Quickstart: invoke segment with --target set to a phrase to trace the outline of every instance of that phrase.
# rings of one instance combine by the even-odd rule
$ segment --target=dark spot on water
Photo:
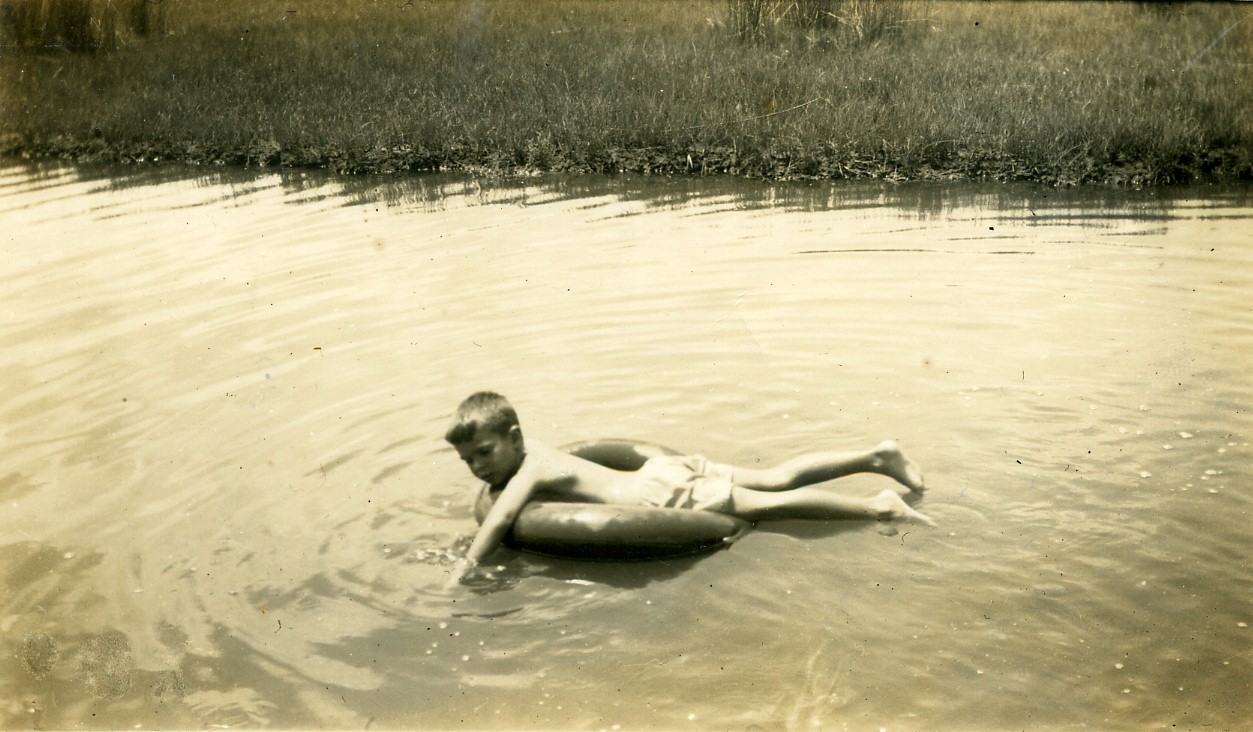
[[[24,667],[35,679],[42,679],[50,673],[56,662],[58,652],[55,642],[48,634],[41,632],[26,635],[22,645],[21,658]]]
[[[175,669],[160,673],[150,688],[150,696],[154,702],[161,703],[186,696],[186,684],[181,671]]]
[[[41,485],[31,481],[28,477],[21,473],[17,472],[11,472],[0,478],[0,497],[5,498],[17,498],[37,489]]]
[[[90,638],[83,646],[79,653],[79,668],[83,681],[93,695],[100,698],[113,699],[120,698],[130,687],[134,670],[134,660],[130,642],[125,635],[117,631],[110,631]]]
[[[407,462],[404,462],[386,467],[372,478],[372,483],[377,484],[381,482],[391,475],[407,467],[410,464]]]
[[[158,637],[161,643],[173,651],[180,651],[186,648],[190,640],[187,634],[180,628],[168,622],[164,622],[158,628]]]

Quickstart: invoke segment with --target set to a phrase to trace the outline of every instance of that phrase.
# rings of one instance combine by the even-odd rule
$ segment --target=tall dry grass
[[[0,41],[6,48],[32,51],[105,52],[116,50],[119,45],[161,30],[164,16],[164,0],[6,0],[0,3]]]
[[[781,23],[751,44],[740,41],[728,0],[688,2],[553,0],[444,0],[339,3],[328,0],[223,0],[168,5],[165,32],[94,57],[0,51],[1,149],[83,157],[321,166],[349,172],[440,168],[723,173],[777,177],[993,177],[1075,182],[1106,180],[1150,182],[1253,177],[1253,110],[1246,80],[1253,57],[1253,26],[1243,5],[1183,4],[1164,12],[1124,3],[1016,2],[903,2],[893,31],[863,42],[830,29]],[[853,3],[830,5],[848,14]]]
[[[856,41],[861,42],[873,41],[883,37],[902,33],[909,23],[925,19],[927,3],[908,0],[728,0],[728,23],[739,40],[763,41],[778,33],[798,29],[821,33],[820,38],[827,43]]]

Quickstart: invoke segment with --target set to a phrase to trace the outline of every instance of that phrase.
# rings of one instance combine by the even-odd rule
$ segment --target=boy
[[[699,456],[652,457],[638,472],[617,471],[535,442],[524,442],[516,412],[504,397],[492,392],[478,392],[461,402],[445,437],[476,477],[487,483],[494,502],[466,554],[467,565],[477,564],[500,543],[525,504],[532,499],[560,501],[659,506],[720,512],[751,521],[788,518],[834,519],[839,518],[910,519],[933,525],[932,520],[908,506],[895,491],[887,489],[872,497],[847,497],[807,486],[861,471],[887,475],[916,493],[926,489],[917,464],[905,457],[894,442],[887,441],[864,453],[810,453],[767,469],[750,469],[712,463]]]

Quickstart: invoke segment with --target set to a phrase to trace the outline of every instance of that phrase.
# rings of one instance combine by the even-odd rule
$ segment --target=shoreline
[[[1028,183],[1063,187],[1093,185],[1160,187],[1206,184],[1253,185],[1253,164],[1243,162],[1237,150],[1217,150],[1155,165],[1139,160],[1102,164],[1088,161],[1072,168],[1045,168],[1029,161],[993,155],[961,154],[951,161],[908,165],[886,159],[821,157],[737,155],[731,148],[707,150],[613,149],[594,155],[568,155],[559,150],[550,152],[546,166],[518,160],[503,150],[464,155],[413,147],[337,152],[290,151],[268,146],[249,150],[207,149],[196,144],[164,145],[147,141],[116,145],[97,137],[84,141],[63,137],[31,144],[11,138],[0,140],[0,158],[93,165],[143,166],[164,164],[249,169],[314,170],[349,176],[397,174],[460,173],[502,180],[547,174],[596,175],[634,174],[679,177],[729,177],[772,182],[794,181],[973,182]]]

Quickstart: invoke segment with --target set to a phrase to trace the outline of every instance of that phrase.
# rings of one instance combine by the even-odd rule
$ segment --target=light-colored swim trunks
[[[733,509],[732,494],[734,468],[729,465],[714,463],[699,455],[683,456],[662,456],[649,459],[637,473],[642,499],[644,506],[716,511],[723,513],[731,513]]]

